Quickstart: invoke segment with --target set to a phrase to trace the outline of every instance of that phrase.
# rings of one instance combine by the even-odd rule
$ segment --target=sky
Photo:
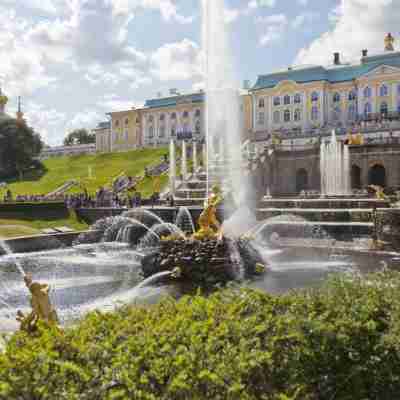
[[[201,0],[0,0],[0,85],[9,98],[8,113],[15,112],[18,96],[22,96],[23,111],[30,126],[40,133],[47,145],[61,144],[66,134],[76,128],[94,128],[98,123],[107,119],[105,113],[143,105],[146,99],[155,98],[159,92],[166,96],[170,88],[177,88],[185,94],[203,87],[201,39]],[[340,51],[342,60],[351,61],[359,59],[363,48],[368,48],[370,53],[383,50],[383,38],[386,32],[391,32],[397,40],[395,44],[400,50],[400,0],[225,0],[225,21],[230,36],[238,82],[248,80],[254,85],[258,75],[265,74],[293,65],[306,64],[330,64],[333,52]]]

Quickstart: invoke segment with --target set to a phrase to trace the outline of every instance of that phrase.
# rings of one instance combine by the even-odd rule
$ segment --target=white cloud
[[[226,23],[231,23],[237,20],[238,17],[240,16],[241,12],[239,9],[231,9],[227,8],[224,10],[225,16],[224,14],[224,19]]]
[[[275,7],[276,3],[276,0],[250,0],[247,7],[250,9],[255,9],[259,7],[266,7],[271,8]]]
[[[260,36],[259,43],[261,46],[265,46],[282,38],[287,28],[288,24],[288,20],[285,14],[274,14],[268,16],[256,18],[256,22],[261,25],[265,27],[264,33]]]
[[[396,0],[341,0],[340,5],[334,9],[330,19],[333,25],[332,29],[324,33],[307,47],[300,50],[296,58],[295,63],[313,64],[326,64],[331,62],[332,54],[337,51],[341,52],[344,59],[350,60],[359,58],[361,54],[361,49],[368,48],[370,53],[381,51],[383,50],[383,41],[384,35],[388,32],[398,32],[398,22],[400,18],[400,3]]]
[[[308,4],[308,0],[297,0],[298,3],[302,6],[307,6]]]
[[[297,29],[301,28],[305,26],[310,26],[314,21],[320,17],[319,13],[311,11],[307,11],[297,15],[291,23],[291,25],[293,29]]]
[[[199,45],[188,39],[184,39],[180,42],[165,44],[154,52],[151,57],[151,73],[156,77],[162,81],[175,80],[185,80],[200,76],[201,74],[201,57]]]
[[[47,14],[52,14],[54,15],[57,11],[57,6],[56,1],[52,0],[23,0],[19,5],[29,10],[36,11]],[[8,4],[6,5],[15,6],[17,1],[13,0],[2,0],[3,4]]]

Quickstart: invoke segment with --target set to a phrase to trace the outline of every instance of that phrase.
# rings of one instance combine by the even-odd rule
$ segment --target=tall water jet
[[[184,139],[182,142],[182,161],[181,170],[182,180],[185,181],[187,180],[187,149],[186,142]]]
[[[173,139],[171,139],[170,144],[170,153],[169,164],[170,162],[169,169],[169,179],[171,194],[173,195],[175,194],[176,176],[176,158],[175,143]]]
[[[333,130],[330,142],[322,142],[320,149],[320,160],[321,182],[321,195],[325,196],[344,195],[350,195],[350,180],[349,176],[350,172],[350,162],[348,146],[342,142],[337,140],[335,130]]]
[[[207,187],[208,193],[213,182],[220,182],[224,179],[229,180],[232,187],[235,187],[236,200],[242,201],[246,192],[242,171],[241,136],[239,96],[239,86],[236,79],[233,66],[233,61],[230,50],[228,26],[225,21],[225,13],[224,0],[203,0],[203,48],[205,56],[205,62],[204,69],[206,81],[206,101],[205,105],[207,156]],[[224,143],[224,160],[223,165],[216,164],[216,157],[219,152],[219,143]]]

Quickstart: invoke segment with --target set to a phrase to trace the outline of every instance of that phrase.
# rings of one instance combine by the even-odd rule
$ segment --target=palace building
[[[387,34],[383,53],[369,55],[367,50],[362,50],[360,60],[355,63],[342,63],[339,52],[334,54],[332,66],[308,66],[290,67],[283,71],[259,76],[255,85],[250,91],[252,99],[252,140],[257,141],[267,141],[275,137],[287,143],[306,143],[311,138],[328,134],[334,128],[340,133],[347,133],[349,129],[371,134],[371,128],[376,129],[376,122],[397,121],[393,125],[397,126],[400,113],[400,52],[394,51],[392,35]]]

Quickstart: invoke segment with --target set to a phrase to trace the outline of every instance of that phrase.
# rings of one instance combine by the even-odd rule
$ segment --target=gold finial
[[[21,98],[19,95],[18,100],[18,110],[16,114],[17,118],[17,121],[22,122],[24,122],[23,115],[24,117],[24,114],[21,109]]]
[[[388,33],[384,39],[385,51],[394,51],[394,45],[393,45],[395,40],[391,33]]]

